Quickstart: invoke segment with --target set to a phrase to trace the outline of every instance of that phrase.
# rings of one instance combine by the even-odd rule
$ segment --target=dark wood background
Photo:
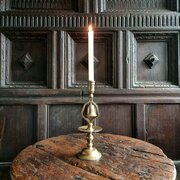
[[[14,157],[25,147],[37,141],[50,137],[77,132],[77,128],[85,123],[80,115],[81,107],[87,100],[87,31],[88,24],[93,24],[95,32],[95,75],[96,85],[95,100],[100,109],[100,116],[97,123],[103,127],[103,132],[130,136],[150,142],[162,148],[167,156],[175,160],[180,159],[180,71],[179,55],[180,47],[179,33],[180,27],[179,0],[61,0],[0,0],[0,7],[0,104],[0,167],[9,166]]]

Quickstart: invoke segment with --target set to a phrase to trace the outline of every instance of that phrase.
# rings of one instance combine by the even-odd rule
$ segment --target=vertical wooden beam
[[[137,135],[136,128],[136,104],[132,104],[131,107],[131,124],[132,134],[131,132],[132,136],[132,137],[136,138],[136,133]]]
[[[4,0],[5,2],[5,9],[6,11],[11,9],[11,1],[9,0]]]
[[[64,87],[65,85],[65,76],[64,78],[65,74],[64,76],[65,71],[64,66],[65,50],[65,33],[66,32],[62,31],[60,33],[60,44],[59,51],[60,53],[58,58],[60,62],[58,66],[59,69],[59,73],[58,71],[60,77],[59,78],[60,82],[59,80],[59,84],[58,87],[62,89],[66,88]]]
[[[123,88],[123,33],[122,31],[118,31],[117,40],[117,46],[116,50],[117,52],[116,51],[117,57],[117,65],[116,69],[117,68],[115,72],[116,72],[116,83],[115,83],[118,89],[119,87],[119,89]]]
[[[176,0],[176,9],[178,13],[180,10],[180,4],[179,0]]]
[[[6,8],[5,3],[7,1],[3,0],[0,0],[0,9],[1,13],[3,10],[4,12]]]
[[[57,88],[57,31],[53,31],[52,38],[52,88],[55,89]]]
[[[85,13],[89,13],[90,11],[90,0],[79,0],[78,3],[78,12]]]
[[[92,4],[93,5],[92,10],[92,12],[97,13],[98,13],[98,1],[96,0],[94,0]]]
[[[91,11],[93,13],[98,13],[103,12],[106,8],[106,0],[94,0],[92,4],[90,12]]]
[[[0,76],[1,80],[0,83],[0,87],[3,87],[5,84],[5,70],[4,72],[5,68],[5,63],[6,53],[6,49],[7,47],[6,46],[7,42],[6,44],[6,39],[4,35],[1,33],[0,34],[0,46],[1,50],[0,59],[0,67],[1,65],[0,70]]]
[[[99,4],[100,8],[99,6],[99,12],[102,12],[106,10],[106,5],[107,1],[105,0],[99,0],[100,6]]]
[[[125,40],[126,44],[125,57],[125,61],[126,73],[125,71],[126,79],[125,77],[126,81],[126,88],[129,89],[130,89],[131,85],[131,79],[130,75],[131,71],[129,70],[131,70],[130,65],[131,65],[130,61],[131,59],[130,54],[131,50],[130,46],[131,48],[131,41],[130,37],[131,39],[130,35],[131,35],[129,31],[126,32]]]
[[[145,141],[147,140],[147,134],[146,127],[145,112],[145,105],[143,104],[136,104],[135,110],[136,128],[136,134],[137,138]]]
[[[178,65],[177,67],[178,77],[177,75],[178,83],[179,88],[180,86],[180,60],[179,62],[180,54],[180,42],[179,44],[180,40],[180,33],[177,34],[177,40],[176,41],[177,45],[176,43],[177,49],[177,53],[176,51],[177,55],[177,57],[178,63],[177,61]]]
[[[37,141],[40,140],[48,138],[48,108],[46,104],[39,104],[37,110]]]

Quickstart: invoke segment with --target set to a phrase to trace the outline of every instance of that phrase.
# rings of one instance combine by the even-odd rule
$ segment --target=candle
[[[92,29],[92,28],[91,24],[89,27],[88,38],[88,80],[90,81],[94,81],[94,33]]]

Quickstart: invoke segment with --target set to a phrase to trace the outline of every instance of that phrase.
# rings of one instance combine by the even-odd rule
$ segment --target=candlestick
[[[88,37],[88,80],[90,81],[94,81],[94,30],[93,32],[92,27],[90,24],[89,28]]]
[[[83,149],[77,155],[78,158],[84,160],[99,160],[101,157],[102,156],[100,152],[94,147],[93,146],[93,138],[94,140],[93,133],[95,132],[99,132],[103,129],[101,127],[93,125],[97,117],[98,119],[99,115],[99,110],[97,105],[93,100],[95,88],[94,73],[94,33],[91,26],[89,26],[88,39],[88,81],[89,99],[87,103],[85,103],[82,109],[81,114],[83,118],[87,121],[88,125],[78,127],[79,131],[88,133],[87,134],[87,147]]]
[[[79,131],[88,133],[87,134],[87,147],[85,148],[79,153],[77,155],[78,158],[84,160],[99,160],[101,157],[102,156],[100,152],[94,147],[93,146],[93,138],[94,140],[93,133],[95,132],[99,132],[103,129],[102,128],[98,126],[94,126],[93,124],[96,119],[99,115],[99,110],[97,105],[93,100],[95,88],[95,81],[89,81],[88,85],[89,93],[89,101],[86,103],[84,105],[81,112],[82,117],[87,121],[88,125],[78,127]]]

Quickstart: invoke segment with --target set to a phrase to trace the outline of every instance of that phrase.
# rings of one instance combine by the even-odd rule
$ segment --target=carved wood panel
[[[132,81],[131,87],[138,88],[144,88],[142,87],[151,88],[163,88],[161,87],[170,88],[174,88],[179,86],[179,82],[178,77],[179,76],[178,63],[179,56],[177,43],[178,44],[179,35],[178,32],[166,33],[162,32],[156,33],[148,32],[150,33],[138,32],[134,33],[134,42],[132,36],[132,40],[129,51],[131,51],[130,55],[131,73],[130,71],[131,76],[130,77]]]
[[[88,69],[87,65],[88,61],[88,54],[87,45],[88,41],[87,32],[64,32],[60,35],[62,35],[63,41],[61,41],[61,46],[62,50],[60,51],[65,54],[60,56],[65,59],[61,59],[61,63],[66,65],[61,68],[61,72],[64,72],[63,79],[65,76],[65,80],[61,86],[61,87],[72,88],[81,88],[87,85],[87,81]],[[115,79],[116,79],[116,66],[117,62],[116,57],[116,42],[117,32],[96,32],[95,35],[94,46],[95,50],[94,59],[95,72],[95,76],[97,84],[97,87],[116,87]],[[65,66],[67,67],[65,70]]]
[[[35,87],[47,87],[48,85],[47,70],[47,66],[50,55],[48,52],[48,41],[49,41],[47,33],[35,33],[21,32],[17,33],[13,32],[3,32],[1,35],[1,48],[2,52],[1,57],[1,77],[2,81],[1,83],[1,87],[30,87],[30,88]]]

